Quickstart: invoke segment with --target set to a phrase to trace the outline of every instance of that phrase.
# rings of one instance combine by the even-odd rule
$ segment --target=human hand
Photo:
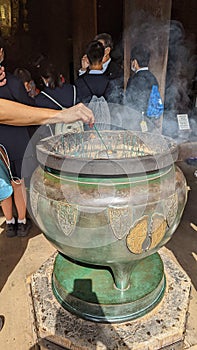
[[[0,65],[0,86],[4,86],[6,83],[5,74],[4,67],[1,67]]]
[[[82,122],[93,126],[94,124],[94,117],[93,112],[82,103],[80,103],[72,107],[65,109],[58,113],[57,118],[59,119],[66,124],[75,122],[81,120]]]
[[[81,69],[82,71],[86,71],[89,66],[89,61],[86,54],[82,57],[81,62]]]
[[[2,48],[0,48],[0,64],[3,62],[4,58],[4,49]]]

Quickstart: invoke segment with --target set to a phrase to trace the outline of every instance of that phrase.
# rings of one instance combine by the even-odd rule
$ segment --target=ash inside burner
[[[151,134],[147,133],[128,131],[101,131],[102,141],[94,131],[87,131],[87,132],[71,134],[65,134],[50,137],[41,141],[41,149],[50,154],[52,153],[58,155],[63,158],[86,159],[120,159],[151,156],[165,152],[176,145],[171,139],[168,139],[161,136],[155,137]]]
[[[108,150],[104,150],[98,151],[98,152],[96,156],[96,158],[102,159],[111,158],[118,158],[118,151],[116,150],[114,151],[110,150],[106,149]]]

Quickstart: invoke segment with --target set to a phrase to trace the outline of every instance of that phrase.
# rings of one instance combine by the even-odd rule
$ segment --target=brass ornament
[[[132,223],[132,211],[131,207],[127,206],[123,207],[118,207],[112,206],[108,208],[108,214],[111,227],[116,238],[120,240],[125,237],[126,234],[128,234],[130,228]]]
[[[147,215],[139,219],[134,225],[131,229],[126,239],[127,246],[130,251],[135,254],[140,254],[151,249],[155,248],[161,241],[165,235],[167,226],[167,222],[163,214],[158,213],[154,213],[150,220]]]
[[[127,246],[130,251],[135,254],[140,254],[144,252],[142,245],[145,240],[147,236],[148,228],[148,215],[144,216],[137,221],[131,229],[126,239]]]

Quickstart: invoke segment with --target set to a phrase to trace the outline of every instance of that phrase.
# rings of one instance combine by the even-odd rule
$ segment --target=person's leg
[[[26,190],[24,182],[24,179],[22,179],[21,178],[20,183],[15,183],[13,180],[12,183],[13,190],[14,196],[14,200],[19,220],[25,220],[26,218]]]
[[[4,215],[6,219],[6,221],[8,221],[12,220],[13,215],[12,210],[12,196],[11,196],[8,198],[3,200],[1,203],[2,210]]]
[[[2,330],[5,320],[4,316],[2,315],[0,315],[0,332]]]
[[[16,236],[16,230],[15,219],[13,216],[13,205],[12,196],[10,196],[10,197],[2,201],[1,204],[2,210],[4,215],[6,219],[6,236],[8,237],[12,237]]]
[[[31,226],[31,223],[29,219],[26,219],[26,207],[27,197],[26,190],[25,186],[24,179],[21,179],[21,183],[19,184],[12,181],[12,183],[14,194],[14,200],[18,216],[17,229],[17,236],[21,236],[22,237],[27,236],[28,233]]]

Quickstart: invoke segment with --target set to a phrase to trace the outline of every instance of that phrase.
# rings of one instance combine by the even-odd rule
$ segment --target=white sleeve
[[[79,69],[78,74],[79,72],[79,76],[84,74],[85,72],[86,74],[86,71]]]

